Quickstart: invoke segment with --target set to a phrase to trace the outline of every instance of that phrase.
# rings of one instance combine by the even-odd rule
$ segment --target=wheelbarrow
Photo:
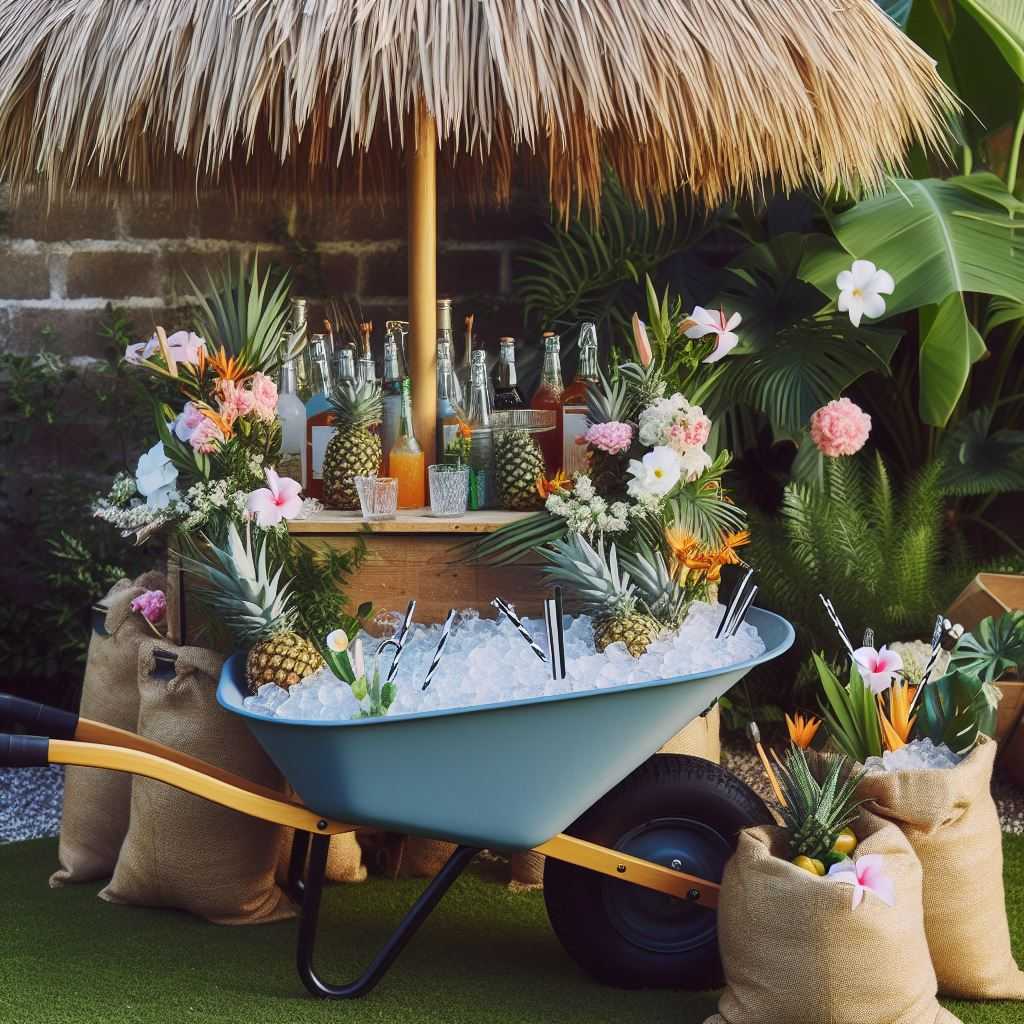
[[[767,646],[762,656],[726,669],[589,691],[458,709],[339,722],[273,719],[245,710],[244,658],[237,654],[225,662],[216,697],[224,708],[245,718],[251,731],[298,795],[301,803],[134,734],[12,696],[0,695],[0,718],[44,735],[0,734],[0,766],[74,765],[104,768],[150,777],[251,816],[295,829],[288,879],[289,892],[301,906],[297,953],[298,973],[309,992],[323,998],[354,998],[371,990],[466,866],[484,848],[501,851],[532,849],[545,856],[544,895],[551,925],[571,957],[602,982],[628,987],[673,986],[708,989],[720,983],[715,914],[722,872],[741,828],[773,821],[765,805],[749,787],[715,764],[692,756],[651,755],[686,724],[701,714],[755,666],[783,654],[794,641],[791,624],[773,613],[751,608],[747,617]],[[361,976],[349,984],[324,982],[314,967],[315,942],[330,836],[366,826],[452,841],[459,845]]]

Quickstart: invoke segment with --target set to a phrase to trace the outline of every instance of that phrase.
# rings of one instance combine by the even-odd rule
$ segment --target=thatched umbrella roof
[[[605,161],[637,198],[657,197],[685,186],[712,205],[733,191],[756,193],[765,187],[874,188],[914,142],[940,143],[943,115],[951,102],[930,60],[869,0],[187,0],[0,0],[0,178],[18,186],[43,182],[53,196],[74,188],[169,188],[185,196],[209,186],[314,194],[346,185],[348,177],[375,188],[396,182],[410,114],[422,97],[438,126],[443,178],[502,199],[523,162],[544,167],[554,202],[563,209],[598,196]]]

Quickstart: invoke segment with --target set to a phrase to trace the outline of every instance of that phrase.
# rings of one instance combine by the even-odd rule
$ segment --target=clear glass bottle
[[[335,367],[335,387],[344,384],[354,384],[356,380],[356,373],[355,350],[351,345],[347,344],[338,348]]]
[[[462,411],[453,398],[455,379],[450,357],[439,343],[439,350],[437,362],[437,425],[436,432],[437,458],[438,462],[446,461],[449,449],[457,439]]]
[[[334,383],[331,365],[328,336],[321,334],[313,334],[308,343],[310,375],[309,380],[310,396],[306,402],[307,415],[313,415],[326,409],[329,404],[328,397],[332,392]]]
[[[296,364],[296,392],[304,399],[309,397],[311,372],[308,344],[307,303],[305,298],[293,297],[289,301],[289,311],[284,323],[282,334],[283,352],[298,351],[299,355]]]
[[[388,453],[389,475],[398,479],[398,507],[405,509],[423,508],[425,501],[425,454],[415,437],[413,424],[411,390],[411,381],[407,376],[401,383],[401,414],[398,439]]]
[[[462,408],[464,403],[464,395],[455,372],[455,360],[453,330],[453,319],[452,300],[448,298],[442,298],[437,301],[437,353],[439,358],[446,355],[453,372],[452,383],[449,393],[452,403],[458,408]]]
[[[492,409],[486,362],[486,354],[481,349],[473,354],[467,415],[467,422],[472,432],[470,444],[470,482],[468,506],[471,510],[498,507],[496,481],[494,443],[492,420]]]
[[[283,364],[280,368],[276,416],[281,428],[281,455],[277,467],[279,474],[298,480],[305,486],[305,468],[303,456],[306,437],[306,408],[296,392],[296,377],[295,358]]]
[[[333,380],[325,335],[313,335],[308,345],[310,356],[309,363],[311,372],[310,383],[311,394],[305,405],[306,414],[305,489],[307,496],[319,499],[323,498],[323,487],[322,470],[327,444],[334,431],[333,420],[329,397],[333,389]]]
[[[499,357],[494,385],[494,408],[501,410],[523,408],[525,403],[519,391],[515,355],[515,342],[513,337],[501,337]]]
[[[473,332],[474,314],[470,314],[465,317],[464,345],[461,362],[456,369],[456,377],[462,396],[468,396],[471,386],[474,349],[473,345],[474,341]]]
[[[561,408],[562,456],[561,467],[567,475],[585,471],[587,466],[585,446],[577,443],[577,439],[583,436],[587,429],[587,397],[589,388],[598,382],[598,345],[595,323],[586,322],[581,325],[578,341],[578,365],[575,379],[562,393]]]
[[[387,469],[387,458],[399,435],[402,412],[402,383],[405,376],[401,364],[398,342],[396,336],[388,335],[385,340],[382,396],[383,406],[381,429],[382,447],[385,454],[385,472]]]
[[[545,332],[543,337],[544,343],[544,358],[540,384],[532,399],[531,408],[541,410],[551,410],[555,412],[555,428],[537,433],[537,440],[543,454],[548,475],[552,476],[561,468],[563,455],[561,410],[564,387],[562,377],[560,357],[560,337],[552,332]]]

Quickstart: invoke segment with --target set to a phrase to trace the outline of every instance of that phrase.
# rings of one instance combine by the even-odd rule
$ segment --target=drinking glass
[[[354,480],[360,503],[363,521],[377,521],[395,518],[398,500],[398,480],[394,477],[366,476],[356,476]]]
[[[468,466],[447,464],[436,464],[428,466],[428,476],[431,512],[436,517],[461,517],[467,510],[469,470]]]

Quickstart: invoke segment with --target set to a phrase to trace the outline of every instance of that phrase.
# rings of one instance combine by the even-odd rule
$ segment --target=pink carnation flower
[[[616,454],[628,450],[632,442],[633,431],[631,426],[627,423],[614,421],[591,425],[584,436],[584,440],[593,447],[609,454]]]
[[[813,442],[825,456],[834,457],[853,455],[863,447],[867,440],[871,427],[871,417],[848,398],[844,397],[828,403],[813,413],[810,422],[810,435]]]
[[[219,382],[219,413],[228,424],[233,424],[235,420],[243,417],[254,411],[256,403],[253,393],[230,379]]]
[[[269,421],[275,419],[278,399],[278,392],[277,387],[273,379],[257,371],[251,378],[251,392],[253,397],[255,414],[262,420]]]
[[[166,614],[167,608],[165,594],[160,590],[147,590],[131,601],[131,610],[142,614],[147,621],[154,624],[163,619]]]
[[[204,454],[208,454],[214,451],[218,445],[224,438],[222,431],[212,420],[204,416],[202,421],[191,433],[189,442],[194,450]]]
[[[680,453],[690,448],[702,448],[706,443],[710,434],[711,422],[709,418],[701,413],[691,418],[685,418],[677,420],[670,425],[666,432],[668,443]]]

